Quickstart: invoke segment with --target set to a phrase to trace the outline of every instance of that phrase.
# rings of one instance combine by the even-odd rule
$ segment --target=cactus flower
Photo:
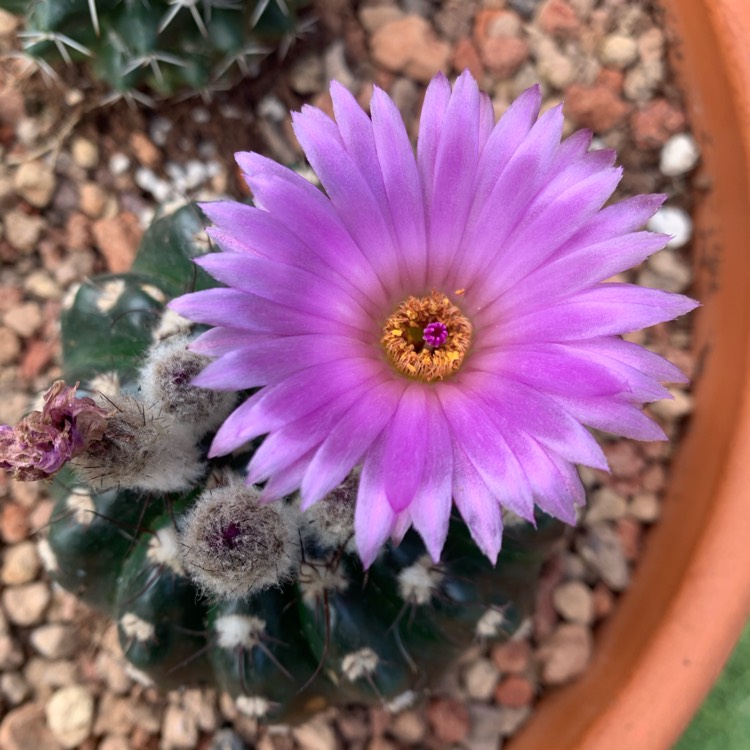
[[[491,103],[467,72],[452,86],[442,74],[433,79],[426,92],[415,156],[394,101],[376,87],[369,118],[343,86],[331,85],[335,120],[307,105],[294,118],[295,133],[324,188],[325,194],[300,176],[255,153],[236,156],[254,197],[255,207],[227,201],[202,206],[214,225],[209,231],[219,250],[196,261],[226,287],[186,295],[172,302],[173,309],[192,320],[214,326],[193,344],[194,351],[215,358],[192,382],[209,389],[235,391],[259,388],[224,421],[213,440],[211,455],[225,455],[257,436],[267,435],[248,466],[248,483],[266,482],[262,498],[272,501],[299,489],[303,509],[317,503],[360,466],[354,533],[361,558],[369,566],[388,537],[399,539],[413,524],[435,561],[440,558],[454,502],[481,550],[494,562],[501,547],[504,508],[532,522],[534,506],[570,524],[585,497],[575,464],[607,469],[606,458],[587,426],[641,440],[661,440],[665,434],[641,410],[642,404],[669,396],[661,382],[686,380],[677,367],[619,335],[680,316],[697,306],[689,297],[604,280],[639,263],[666,244],[667,236],[639,230],[665,199],[662,195],[641,196],[604,207],[622,177],[612,150],[591,150],[591,132],[580,131],[562,141],[563,115],[559,105],[540,115],[540,88],[525,90],[496,124]]]

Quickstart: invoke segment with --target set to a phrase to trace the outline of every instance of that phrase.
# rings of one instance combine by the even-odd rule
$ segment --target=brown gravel
[[[666,66],[666,38],[648,3],[613,0],[434,0],[363,0],[357,3],[319,1],[317,33],[293,49],[288,59],[204,105],[199,99],[168,104],[154,111],[117,104],[107,107],[88,106],[101,94],[71,73],[51,88],[37,76],[25,77],[13,58],[0,61],[0,422],[15,422],[59,371],[58,314],[67,290],[94,273],[127,269],[142,231],[158,205],[180,199],[245,194],[230,156],[237,150],[257,149],[287,164],[302,159],[287,112],[308,101],[331,111],[326,81],[339,79],[366,105],[375,83],[390,92],[414,136],[425,84],[440,68],[454,74],[468,67],[492,98],[498,116],[527,85],[540,81],[548,107],[564,98],[568,132],[581,125],[594,128],[598,145],[614,146],[626,171],[617,197],[639,192],[666,191],[670,205],[689,213],[690,201],[685,173],[658,169],[665,143],[688,128],[681,99]],[[470,750],[495,749],[533,714],[533,703],[548,687],[567,683],[585,671],[593,649],[596,624],[611,614],[630,579],[651,524],[658,522],[661,498],[669,478],[670,444],[641,444],[601,437],[613,474],[581,470],[590,504],[564,550],[545,566],[534,616],[509,643],[490,649],[477,646],[444,682],[446,689],[423,705],[392,715],[383,709],[331,710],[293,731],[264,729],[240,713],[229,697],[197,690],[161,695],[143,686],[125,664],[112,625],[48,583],[41,570],[33,534],[47,523],[51,507],[44,486],[22,486],[0,475],[0,605],[0,746],[9,750],[60,750],[63,746],[107,750],[201,749],[318,750],[464,747]],[[622,279],[679,291],[690,290],[689,244],[665,250]],[[627,337],[662,353],[692,375],[689,329],[682,323],[659,326]],[[672,440],[679,439],[693,404],[684,387],[673,387],[674,398],[649,407]],[[15,19],[0,11],[0,52],[15,46]]]

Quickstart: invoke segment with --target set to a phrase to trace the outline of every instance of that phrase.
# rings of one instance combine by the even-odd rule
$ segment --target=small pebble
[[[307,750],[329,750],[336,747],[336,737],[332,726],[322,717],[318,716],[292,729],[292,733],[296,741]]]
[[[621,591],[626,588],[630,580],[629,570],[620,539],[615,531],[608,524],[602,523],[591,527],[579,547],[579,552],[586,562],[596,570],[607,585],[614,591]]]
[[[480,658],[470,664],[464,672],[463,677],[468,696],[475,700],[485,702],[490,700],[500,675],[498,668],[493,662],[487,659]]]
[[[73,139],[71,145],[71,155],[76,165],[85,169],[92,169],[97,166],[99,159],[99,149],[97,143],[85,137],[78,136]]]
[[[408,745],[421,745],[427,733],[427,726],[422,712],[407,710],[396,715],[388,729],[398,741]]]
[[[28,253],[35,249],[38,241],[41,236],[46,224],[42,217],[27,214],[19,209],[14,209],[5,213],[3,220],[5,237],[10,245],[17,250]]]
[[[610,67],[622,70],[633,64],[638,58],[638,49],[637,42],[630,36],[619,34],[613,34],[608,36],[603,40],[600,52],[600,59],[604,65]]]
[[[426,708],[426,716],[438,741],[444,743],[461,743],[469,733],[469,716],[466,706],[460,701],[454,698],[445,697],[433,699]]]
[[[525,671],[529,664],[531,656],[531,646],[527,640],[517,640],[513,639],[503,644],[494,646],[491,652],[492,661],[501,673],[519,674]]]
[[[659,167],[662,174],[672,177],[682,176],[695,168],[700,157],[699,149],[692,135],[684,132],[671,136],[661,149]]]
[[[21,673],[8,671],[4,672],[0,675],[0,692],[10,706],[17,706],[26,699],[30,692],[29,686]]]
[[[17,544],[7,547],[3,553],[2,570],[0,576],[3,584],[11,586],[29,583],[35,579],[40,569],[40,561],[36,549],[36,544],[28,539]]]
[[[22,164],[17,170],[13,179],[14,188],[18,194],[36,208],[44,208],[49,204],[55,189],[55,177],[53,169],[45,163],[40,161],[30,161]]]
[[[74,626],[56,623],[50,623],[38,627],[31,633],[30,640],[32,647],[42,656],[49,659],[67,658],[74,655],[79,645],[78,632]]]
[[[34,302],[26,302],[9,310],[3,317],[3,321],[4,325],[11,329],[22,338],[26,339],[32,337],[39,329],[43,322],[41,310],[38,304]]]
[[[538,650],[537,655],[541,663],[541,679],[544,684],[550,686],[563,684],[572,680],[584,672],[591,658],[593,643],[591,633],[587,626],[578,624],[567,623],[560,625]]]
[[[667,243],[667,247],[676,248],[682,247],[688,243],[692,237],[692,222],[687,212],[680,208],[669,206],[662,206],[647,223],[647,228],[652,231],[670,235],[671,239]]]
[[[109,171],[115,176],[119,176],[127,172],[130,167],[130,158],[125,154],[121,152],[115,152],[110,158],[108,166],[109,166]]]
[[[528,678],[518,675],[510,675],[502,680],[496,687],[494,694],[495,702],[503,706],[515,708],[520,708],[531,704],[536,692],[534,684]]]
[[[162,735],[160,749],[165,750],[192,750],[197,744],[199,735],[197,723],[190,713],[177,705],[171,704],[167,708],[164,714],[161,731]]]
[[[590,624],[594,617],[594,607],[592,591],[586,585],[579,581],[569,581],[558,586],[553,593],[553,604],[560,615],[567,621],[582,624]]]
[[[42,582],[35,582],[6,588],[2,594],[2,603],[9,620],[15,624],[22,626],[30,626],[39,623],[50,601],[50,592],[47,584]]]
[[[48,726],[56,738],[64,748],[75,748],[88,738],[92,724],[94,712],[94,701],[92,695],[83,687],[79,685],[70,685],[57,690],[46,703],[45,710]]]
[[[629,504],[628,511],[631,516],[644,523],[652,523],[659,519],[661,509],[658,497],[652,493],[639,493],[634,496]]]
[[[609,521],[616,520],[624,516],[627,510],[627,502],[625,498],[609,487],[604,486],[594,491],[591,495],[586,511],[584,523],[589,527],[602,521]]]
[[[27,703],[10,711],[2,720],[0,724],[0,746],[5,750],[60,750],[61,746],[46,724],[44,707],[36,703]]]

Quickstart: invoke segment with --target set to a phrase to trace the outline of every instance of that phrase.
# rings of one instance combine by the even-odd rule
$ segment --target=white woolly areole
[[[165,565],[178,575],[185,575],[185,571],[181,559],[181,552],[179,540],[174,527],[168,526],[157,531],[150,540],[147,555],[148,559],[158,565]]]
[[[164,312],[157,326],[152,332],[152,337],[154,341],[158,342],[175,335],[188,333],[192,328],[194,323],[168,307]]]
[[[43,538],[39,540],[37,547],[38,553],[44,567],[49,572],[55,572],[59,570],[58,562],[56,557],[47,538]]]
[[[218,618],[213,625],[218,637],[218,645],[222,648],[229,650],[240,647],[250,650],[259,643],[266,627],[266,622],[260,618],[251,615],[229,614]]]
[[[153,639],[155,635],[155,626],[139,617],[139,616],[131,612],[126,612],[119,620],[120,627],[128,638],[134,638],[140,642],[148,641]]]
[[[269,712],[271,705],[267,699],[260,696],[239,696],[235,702],[237,709],[245,715],[252,718],[261,718]]]
[[[390,701],[385,704],[385,709],[392,713],[398,713],[411,707],[415,702],[417,698],[417,693],[412,690],[408,690],[396,696]]]
[[[444,576],[440,571],[434,569],[434,564],[429,556],[425,555],[411,565],[401,570],[397,577],[400,595],[405,601],[419,605],[424,605],[430,602],[435,591],[439,586]]]
[[[496,609],[490,608],[483,614],[477,622],[475,629],[476,635],[481,638],[494,638],[499,636],[505,632],[504,627],[507,622],[504,614],[500,611]]]
[[[341,667],[342,673],[349,681],[353,682],[361,678],[372,675],[377,668],[379,661],[378,655],[369,647],[365,647],[349,654],[345,655],[342,660]]]
[[[327,591],[343,592],[348,588],[349,581],[340,569],[331,569],[323,563],[315,564],[306,562],[301,564],[299,568],[298,581],[305,604],[312,609]]]
[[[167,298],[165,294],[161,289],[154,285],[150,284],[144,284],[139,288],[146,294],[151,297],[158,302],[163,304],[167,302]]]
[[[76,523],[85,526],[90,525],[95,518],[95,506],[90,491],[83,488],[77,488],[66,498],[66,508],[72,513]]]
[[[502,516],[503,526],[507,528],[526,525],[528,522],[512,511],[506,508],[502,508]]]
[[[99,311],[103,313],[108,312],[115,307],[126,288],[124,279],[115,279],[105,282],[101,288],[101,293],[96,301],[96,306]]]
[[[133,664],[127,661],[125,663],[125,671],[128,677],[129,677],[137,683],[145,687],[151,687],[155,684],[151,677],[141,670],[132,665]]]

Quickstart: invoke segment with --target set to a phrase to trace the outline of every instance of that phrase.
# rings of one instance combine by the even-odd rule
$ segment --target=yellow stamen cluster
[[[455,373],[460,367],[469,348],[472,330],[471,323],[445,295],[433,290],[431,294],[423,297],[410,297],[400,304],[394,313],[386,320],[381,341],[390,361],[397,371],[404,375],[425,382],[441,380]],[[424,328],[432,322],[441,322],[447,328],[447,337],[444,343],[438,347],[432,347],[422,339]]]

